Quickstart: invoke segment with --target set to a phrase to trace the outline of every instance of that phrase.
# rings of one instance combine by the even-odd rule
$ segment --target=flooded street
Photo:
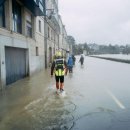
[[[130,79],[130,64],[121,63],[89,57],[85,57],[85,62],[82,67],[78,62],[80,57],[76,57],[76,63],[73,74],[68,74],[65,78],[65,86],[66,96],[62,97],[55,94],[55,80],[50,75],[50,69],[41,72],[29,78],[26,78],[15,83],[9,86],[6,91],[0,92],[0,130],[129,130],[130,128]]]

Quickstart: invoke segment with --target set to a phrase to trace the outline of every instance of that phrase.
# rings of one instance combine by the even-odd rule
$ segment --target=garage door
[[[27,74],[25,73],[27,72],[26,69],[26,49],[15,48],[11,47],[6,47],[5,50],[5,55],[6,71],[6,85],[8,85],[16,81],[25,77],[26,77]]]

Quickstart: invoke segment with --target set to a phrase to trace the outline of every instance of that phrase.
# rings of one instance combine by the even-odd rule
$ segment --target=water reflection
[[[69,73],[68,76],[69,74],[69,78],[73,78],[73,73]]]
[[[65,130],[63,129],[69,130],[71,127],[72,129],[74,117],[72,113],[75,111],[75,106],[71,101],[70,103],[68,98],[64,98],[57,95],[53,92],[50,97],[46,98],[39,99],[30,103],[30,104],[25,107],[25,110],[32,115],[33,121],[34,119],[36,123],[37,121],[35,128],[37,129],[42,128],[44,130]]]
[[[80,68],[83,69],[84,67],[84,65],[80,65]]]

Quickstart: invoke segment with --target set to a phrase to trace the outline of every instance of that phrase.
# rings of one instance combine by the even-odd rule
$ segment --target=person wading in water
[[[64,76],[67,75],[67,70],[68,72],[67,67],[67,65],[65,60],[63,59],[62,54],[59,50],[57,53],[56,51],[56,55],[51,67],[51,75],[52,77],[54,72],[55,73],[56,87],[57,91],[56,89],[57,94],[60,93],[64,92]]]

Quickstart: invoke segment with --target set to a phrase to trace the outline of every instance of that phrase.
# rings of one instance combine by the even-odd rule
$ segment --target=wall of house
[[[13,31],[12,12],[12,0],[6,0],[5,5],[5,27],[0,27],[0,67],[0,89],[1,89],[5,88],[6,84],[6,73],[5,54],[5,47],[7,47],[25,49],[27,50],[26,56],[27,62],[26,60],[27,75],[32,75],[37,72],[45,68],[45,64],[44,47],[44,19],[41,17],[36,17],[26,8],[20,3],[17,1],[21,6],[22,10],[21,12],[22,20],[22,32],[21,34],[14,31]],[[29,37],[27,34],[27,20],[30,20],[31,18],[32,30],[32,37]],[[39,19],[41,22],[41,32],[39,32]],[[11,70],[11,67],[10,68]]]

